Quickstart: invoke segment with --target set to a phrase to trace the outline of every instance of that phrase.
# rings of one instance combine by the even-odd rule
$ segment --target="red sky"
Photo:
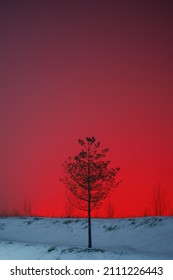
[[[165,214],[173,213],[173,96],[173,6],[171,1],[110,1],[4,1],[0,3],[0,143],[1,150],[0,165],[0,210],[11,211],[15,209],[23,210],[23,199],[30,201],[34,213],[38,215],[64,215],[64,190],[58,179],[62,173],[62,164],[67,156],[76,154],[80,147],[77,143],[77,139],[89,136],[94,136],[101,141],[102,147],[110,147],[109,157],[113,166],[120,166],[121,170],[119,176],[123,182],[115,192],[111,199],[115,206],[116,215],[121,216],[141,215],[152,209],[152,195],[154,187],[160,183],[164,190],[167,207]],[[100,216],[105,214],[105,205],[100,211]]]

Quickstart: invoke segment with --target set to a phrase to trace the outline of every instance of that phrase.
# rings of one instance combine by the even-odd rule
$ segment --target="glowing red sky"
[[[120,178],[124,181],[113,196],[117,215],[140,215],[151,208],[152,192],[154,187],[160,182],[166,193],[167,205],[167,213],[173,211],[173,67],[173,22],[171,1],[41,1],[4,1],[0,2],[0,131],[1,135],[0,140],[1,153],[0,166],[0,210],[22,209],[24,198],[31,202],[33,210],[36,214],[50,215],[54,214],[63,215],[64,191],[59,179],[62,173],[62,164],[68,155],[73,155],[78,152],[77,139],[89,136],[94,136],[101,141],[102,146],[110,148],[109,156],[113,165],[121,167]]]

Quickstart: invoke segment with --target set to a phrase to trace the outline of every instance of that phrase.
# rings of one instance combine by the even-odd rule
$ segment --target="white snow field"
[[[74,218],[65,219],[61,218],[7,217],[9,218],[0,218],[0,260],[50,260],[62,260],[99,259],[109,260],[114,259],[123,260],[160,259],[169,259],[173,260],[173,217],[153,217],[137,218],[115,219],[92,219],[92,227],[93,249],[87,249],[87,220]]]

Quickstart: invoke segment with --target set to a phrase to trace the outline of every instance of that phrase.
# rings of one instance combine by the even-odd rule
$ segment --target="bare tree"
[[[1,210],[0,215],[1,217],[5,217],[9,216],[9,214],[7,210]]]
[[[13,209],[11,212],[11,216],[16,217],[22,216],[21,215],[21,214],[20,210],[16,209]]]
[[[32,216],[32,211],[31,202],[25,198],[23,203],[23,207],[24,215],[27,216]]]
[[[153,196],[153,203],[154,215],[157,216],[162,216],[164,213],[166,209],[166,202],[165,195],[165,191],[161,185],[162,184],[158,184],[154,189]]]
[[[107,203],[107,217],[109,218],[113,218],[114,216],[114,205],[109,196]]]
[[[103,200],[107,197],[111,190],[116,187],[120,183],[115,181],[115,178],[120,169],[119,167],[113,168],[109,167],[111,161],[104,159],[109,149],[100,149],[100,142],[96,141],[95,137],[86,137],[85,141],[80,139],[78,141],[82,149],[77,156],[70,157],[65,161],[63,165],[64,175],[63,179],[60,179],[65,185],[67,187],[67,191],[71,193],[71,203],[76,207],[84,211],[87,211],[88,217],[88,248],[92,248],[91,225],[91,212],[94,208],[98,208],[101,204]]]
[[[74,207],[71,202],[70,199],[69,195],[66,191],[66,200],[64,204],[65,213],[65,217],[69,217],[67,218],[73,217],[74,211]]]

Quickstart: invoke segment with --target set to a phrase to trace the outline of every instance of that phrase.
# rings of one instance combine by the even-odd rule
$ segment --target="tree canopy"
[[[69,199],[74,206],[84,211],[88,211],[88,201],[90,198],[90,210],[100,207],[103,200],[107,197],[111,190],[117,186],[120,182],[116,182],[115,178],[120,169],[119,167],[113,168],[110,167],[110,160],[104,160],[109,150],[108,148],[102,149],[100,147],[100,142],[96,141],[95,137],[86,137],[86,140],[78,139],[78,142],[82,148],[78,155],[73,157],[69,157],[63,164],[64,176],[61,180],[67,188]],[[91,192],[89,197],[88,192]]]

